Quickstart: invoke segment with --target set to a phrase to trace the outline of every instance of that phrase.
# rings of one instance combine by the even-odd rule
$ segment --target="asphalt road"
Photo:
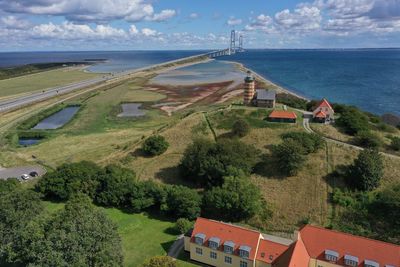
[[[23,166],[12,168],[1,168],[0,166],[0,179],[16,178],[20,178],[23,174],[28,174],[33,171],[36,171],[40,177],[46,173],[46,171],[43,167],[35,165],[33,166]]]

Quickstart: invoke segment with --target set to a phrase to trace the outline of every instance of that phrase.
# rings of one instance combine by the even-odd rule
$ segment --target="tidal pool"
[[[53,114],[46,118],[41,121],[35,126],[32,129],[40,130],[57,129],[63,126],[70,121],[80,108],[79,106],[69,106]]]
[[[123,103],[122,105],[121,103],[122,113],[118,114],[118,117],[140,117],[145,115],[146,113],[144,110],[140,109],[142,105],[141,103]]]
[[[18,140],[19,145],[24,146],[30,146],[34,145],[38,143],[43,139],[41,138],[19,138],[19,142]]]

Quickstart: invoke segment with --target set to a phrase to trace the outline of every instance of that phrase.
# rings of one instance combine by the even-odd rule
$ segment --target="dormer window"
[[[354,266],[354,267],[358,266],[359,262],[358,257],[357,257],[350,255],[345,255],[344,258],[344,262],[346,266]]]
[[[199,245],[203,245],[204,241],[205,241],[206,235],[202,233],[197,233],[195,236],[195,243]]]
[[[335,251],[327,249],[326,251],[325,249],[325,260],[332,262],[337,262],[339,258],[339,253],[338,253]]]
[[[235,244],[233,243],[235,242],[229,241],[225,241],[224,244],[224,252],[229,254],[233,254]]]
[[[249,258],[250,254],[250,252],[251,248],[248,246],[243,245],[239,247],[239,256],[242,258]]]
[[[209,240],[209,248],[214,249],[214,250],[218,249],[218,248],[220,244],[220,239],[216,237],[211,237]]]
[[[364,267],[378,267],[380,266],[378,262],[377,264],[377,262],[372,260],[367,260],[367,258],[364,262]]]

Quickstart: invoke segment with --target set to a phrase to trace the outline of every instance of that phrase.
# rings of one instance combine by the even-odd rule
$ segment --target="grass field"
[[[80,69],[76,68],[64,68],[62,69],[52,70],[18,77],[4,80],[0,80],[0,99],[3,98],[21,94],[34,92],[43,90],[48,88],[60,86],[92,78],[97,76],[100,74],[89,73],[85,72]]]

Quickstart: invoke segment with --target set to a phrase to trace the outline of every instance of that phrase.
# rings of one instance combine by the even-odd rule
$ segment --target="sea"
[[[332,102],[336,102],[358,106],[362,109],[377,114],[391,113],[400,115],[400,49],[345,49],[341,50],[250,50],[230,56],[222,57],[217,60],[239,62],[266,78],[279,85],[298,94],[310,99],[317,99],[326,98]],[[32,52],[0,53],[0,67],[9,67],[32,63],[62,62],[101,59],[107,59],[104,63],[94,65],[88,69],[94,72],[116,72],[143,67],[205,52],[206,51],[144,51],[96,52]],[[225,64],[203,64],[202,67],[213,68],[217,66],[221,68],[230,68]]]

